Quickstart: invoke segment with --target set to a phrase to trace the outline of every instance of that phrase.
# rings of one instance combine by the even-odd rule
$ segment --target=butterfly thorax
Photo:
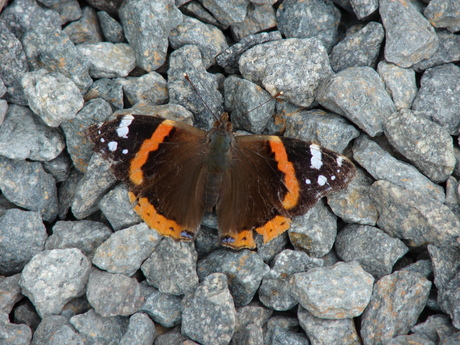
[[[205,163],[207,170],[207,174],[205,188],[205,202],[207,211],[211,213],[217,202],[224,174],[229,164],[229,154],[233,141],[232,126],[228,119],[228,114],[223,114],[220,120],[216,122],[213,128],[208,134],[209,149]]]

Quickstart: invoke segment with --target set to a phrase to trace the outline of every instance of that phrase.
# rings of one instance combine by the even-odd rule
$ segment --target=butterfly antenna
[[[279,92],[273,96],[272,96],[267,100],[260,104],[254,108],[245,113],[240,115],[233,120],[238,120],[239,117],[245,116],[251,112],[261,107],[274,99],[277,99],[284,93],[281,91]]]
[[[188,75],[185,72],[183,75],[184,77],[190,84],[194,90],[195,92],[202,102],[206,107],[211,114],[212,114],[216,121],[220,120],[219,119],[211,109],[201,96],[197,89],[190,79]]]

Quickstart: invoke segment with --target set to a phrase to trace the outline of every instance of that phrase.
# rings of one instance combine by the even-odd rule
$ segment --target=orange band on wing
[[[138,152],[131,162],[130,167],[130,179],[134,184],[139,185],[143,183],[143,176],[142,167],[146,162],[148,158],[150,152],[155,151],[159,148],[159,146],[169,134],[174,127],[172,121],[165,120],[158,126],[150,138],[145,140],[142,144]]]
[[[278,215],[273,218],[273,219],[269,221],[261,227],[255,229],[256,232],[263,236],[264,244],[270,241],[289,229],[292,219]]]
[[[278,164],[278,169],[284,173],[284,183],[288,191],[283,200],[282,201],[282,206],[287,210],[288,210],[298,205],[298,203],[300,192],[300,186],[298,180],[297,180],[293,163],[289,161],[286,150],[284,145],[278,137],[272,137],[269,142],[272,151]]]
[[[182,232],[188,230],[174,221],[169,219],[158,213],[153,205],[149,202],[147,198],[141,196],[134,207],[134,209],[141,217],[147,224],[150,228],[154,229],[164,236],[171,237],[177,240],[184,240],[188,241],[192,238],[182,236]],[[135,202],[137,198],[133,193],[129,192],[129,196],[131,203]]]
[[[256,247],[256,246],[255,242],[253,238],[253,231],[251,230],[243,230],[238,232],[236,236],[224,236],[225,240],[221,241],[222,245],[233,248],[234,249],[241,249],[245,248],[252,249]]]

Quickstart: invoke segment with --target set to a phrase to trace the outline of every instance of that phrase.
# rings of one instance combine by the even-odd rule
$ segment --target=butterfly
[[[221,244],[234,249],[255,248],[254,231],[263,236],[264,244],[290,228],[292,217],[304,214],[316,204],[318,200],[330,192],[339,190],[347,186],[355,175],[355,167],[348,158],[316,144],[295,139],[268,135],[234,135],[228,113],[223,113],[210,131],[205,131],[183,123],[149,115],[119,115],[111,120],[89,128],[89,137],[94,143],[94,150],[111,162],[111,169],[116,178],[126,183],[129,189],[129,198],[135,210],[150,227],[158,231],[161,235],[184,241],[190,241],[194,239],[206,212],[215,212],[218,220],[219,235]]]

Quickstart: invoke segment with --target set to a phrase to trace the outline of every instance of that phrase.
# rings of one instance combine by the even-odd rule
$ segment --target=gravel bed
[[[350,344],[381,345],[398,344],[449,345],[460,344],[460,213],[459,201],[460,57],[460,1],[456,0],[199,0],[14,0],[0,6],[0,344],[139,345],[199,344],[290,345]],[[227,110],[238,120],[233,124],[241,132],[282,135],[311,141],[352,158],[358,173],[348,187],[321,200],[309,213],[293,219],[290,230],[265,245],[257,237],[258,249],[235,251],[219,245],[215,217],[206,217],[194,243],[176,242],[149,228],[131,208],[127,187],[115,179],[102,157],[93,153],[86,129],[116,114],[156,114],[209,130],[215,122],[208,109],[218,115]],[[280,100],[257,107],[281,90]],[[183,77],[184,71],[195,84],[196,92]]]

